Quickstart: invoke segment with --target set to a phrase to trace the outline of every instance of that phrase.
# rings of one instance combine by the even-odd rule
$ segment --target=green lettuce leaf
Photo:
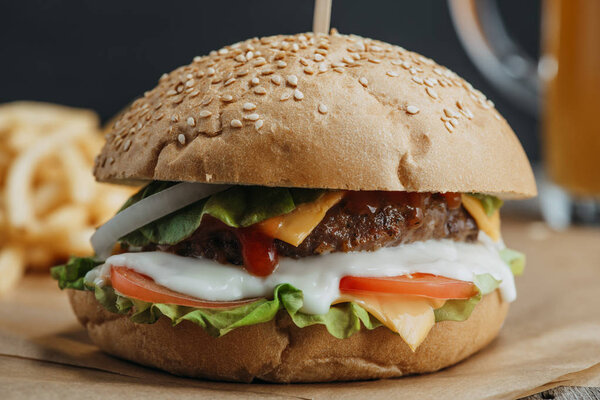
[[[518,276],[522,275],[525,267],[526,259],[525,254],[511,249],[506,248],[501,250],[500,251],[500,255],[504,262],[508,264],[514,276]]]
[[[328,313],[323,315],[313,315],[305,314],[299,311],[303,304],[303,296],[301,291],[288,284],[280,284],[274,290],[273,300],[261,299],[248,304],[228,309],[197,308],[155,303],[149,303],[121,296],[111,287],[93,287],[95,296],[99,303],[109,311],[120,314],[128,314],[133,322],[153,324],[163,315],[168,317],[175,326],[185,320],[192,322],[201,327],[212,336],[217,337],[223,336],[232,330],[240,327],[267,322],[273,319],[280,310],[285,310],[290,316],[295,324],[300,327],[318,324],[324,325],[330,334],[341,339],[349,337],[361,329],[361,321],[367,329],[373,329],[382,325],[363,308],[353,303],[346,303],[330,307]]]
[[[477,198],[481,203],[487,216],[492,216],[496,210],[500,208],[503,204],[502,200],[495,196],[477,193],[469,193],[468,195],[472,197]]]
[[[189,237],[200,225],[202,218],[205,214],[211,215],[232,227],[246,227],[272,217],[288,213],[294,210],[298,204],[315,200],[325,191],[321,190],[254,186],[235,186],[226,190],[199,201],[148,224],[141,228],[122,237],[119,241],[135,246],[144,246],[151,243],[173,245]],[[155,181],[146,186],[128,200],[122,208],[124,209],[147,197],[173,185],[175,183]]]
[[[463,321],[468,319],[477,304],[483,296],[492,292],[498,288],[500,281],[496,280],[491,274],[482,274],[475,277],[474,282],[479,291],[478,294],[468,299],[462,300],[448,300],[441,308],[434,310],[436,322],[439,322],[447,320],[454,321]]]
[[[65,288],[94,291],[95,296],[99,303],[110,312],[121,314],[128,314],[132,321],[138,323],[154,323],[163,315],[167,317],[176,325],[185,320],[192,322],[203,328],[212,336],[219,337],[236,328],[271,321],[280,310],[285,310],[299,328],[317,324],[324,325],[330,334],[340,339],[349,337],[361,329],[361,325],[370,330],[382,326],[381,322],[356,303],[343,303],[331,306],[326,314],[318,315],[306,314],[300,311],[303,305],[303,295],[301,291],[289,284],[281,284],[275,288],[272,300],[262,299],[237,307],[226,309],[196,308],[167,304],[151,303],[129,298],[118,294],[111,286],[85,286],[84,281],[85,274],[100,263],[90,258],[72,258],[67,264],[52,268],[52,277],[57,280],[61,289]],[[448,300],[443,307],[434,310],[436,322],[448,320],[455,321],[465,321],[483,296],[494,291],[500,283],[488,274],[476,275],[474,282],[478,289],[478,294],[467,300]]]
[[[101,263],[90,258],[71,257],[66,264],[53,267],[50,270],[52,278],[58,281],[58,285],[62,289],[68,288],[82,290],[84,289],[84,278],[87,272]]]

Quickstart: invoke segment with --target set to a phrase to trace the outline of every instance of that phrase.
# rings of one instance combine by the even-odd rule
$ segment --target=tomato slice
[[[341,292],[355,292],[386,294],[392,294],[413,295],[431,298],[442,299],[467,299],[477,294],[477,289],[473,283],[430,274],[415,273],[415,274],[392,277],[366,277],[346,276],[341,279],[339,288]]]
[[[111,266],[111,283],[114,289],[125,296],[147,302],[169,304],[201,308],[229,308],[247,304],[257,301],[258,298],[239,300],[241,301],[224,301],[226,302],[204,300],[176,292],[158,284],[151,278],[126,267],[118,266]]]

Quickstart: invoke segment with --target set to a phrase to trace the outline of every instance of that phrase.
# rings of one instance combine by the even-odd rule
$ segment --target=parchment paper
[[[580,228],[558,233],[547,230],[540,222],[504,224],[504,236],[508,246],[527,252],[528,264],[524,275],[517,279],[519,297],[512,306],[501,334],[489,347],[462,363],[434,374],[379,381],[310,385],[236,384],[203,381],[181,378],[106,356],[97,350],[73,316],[64,293],[47,276],[28,276],[16,290],[0,301],[0,399],[47,398],[98,398],[119,397],[153,399],[158,398],[242,397],[247,398],[372,398],[434,399],[447,398],[516,398],[561,385],[600,386],[600,231]]]

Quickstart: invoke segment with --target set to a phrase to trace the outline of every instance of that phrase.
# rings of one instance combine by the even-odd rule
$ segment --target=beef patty
[[[395,192],[349,192],[340,202],[329,210],[321,221],[298,247],[276,239],[274,243],[279,256],[298,258],[330,252],[371,251],[383,247],[433,239],[451,239],[457,241],[474,241],[479,233],[476,223],[460,203],[460,197],[450,198],[440,194]],[[200,256],[216,260],[222,263],[243,264],[240,240],[236,229],[227,226],[215,218],[205,216],[200,228],[189,238],[173,246],[152,245],[143,249],[148,251],[157,250],[169,252],[184,256]]]

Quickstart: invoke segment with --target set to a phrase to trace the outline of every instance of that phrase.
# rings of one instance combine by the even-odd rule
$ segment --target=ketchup
[[[241,228],[237,230],[237,235],[241,245],[242,254],[244,266],[251,274],[262,277],[270,275],[278,264],[278,255],[274,243],[274,239],[268,236],[260,230],[251,226],[247,228]]]
[[[213,233],[226,231],[233,233],[240,243],[243,263],[246,270],[253,275],[258,276],[267,276],[271,274],[278,264],[278,255],[274,243],[274,239],[253,226],[245,228],[234,228],[211,216],[205,214],[200,228],[198,231],[201,239],[210,238]],[[226,259],[220,259],[219,262],[226,263]]]
[[[461,195],[460,193],[452,192],[446,192],[448,193],[443,193],[441,194],[444,198],[447,204],[449,209],[456,209],[460,207],[461,205]]]

